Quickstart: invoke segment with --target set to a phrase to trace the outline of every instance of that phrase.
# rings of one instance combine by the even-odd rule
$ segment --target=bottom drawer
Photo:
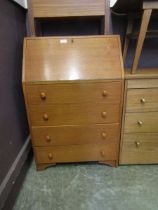
[[[146,134],[140,133],[136,133],[138,134],[125,134],[124,136],[122,148],[120,156],[120,164],[153,164],[158,163],[158,133],[144,133]]]
[[[111,143],[108,145],[86,145],[70,146],[66,146],[46,147],[34,147],[34,151],[37,163],[55,163],[74,162],[94,161],[113,160],[117,160],[118,149],[118,145],[115,143]]]

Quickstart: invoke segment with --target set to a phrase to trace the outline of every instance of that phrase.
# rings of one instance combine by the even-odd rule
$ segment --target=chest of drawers
[[[123,78],[123,74],[120,45],[119,36],[100,36],[98,37],[77,37],[55,38],[29,38],[25,39],[24,49],[23,72],[23,87],[30,129],[37,168],[40,170],[57,163],[95,161],[116,166],[118,163],[118,158],[120,135],[120,128],[122,108],[122,98],[124,85]]]
[[[126,81],[125,101],[124,114],[124,119],[122,139],[122,143],[120,157],[120,164],[151,164],[158,163],[158,79],[134,79]]]

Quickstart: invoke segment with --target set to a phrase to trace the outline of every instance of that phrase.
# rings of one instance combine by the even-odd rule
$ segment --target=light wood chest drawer
[[[64,125],[71,125],[82,124],[86,124],[91,123],[89,124],[97,123],[95,124],[106,123],[115,123],[119,122],[120,118],[120,108],[118,105],[94,104],[96,103],[90,104],[86,104],[82,103],[84,104],[69,104],[51,105],[39,106],[33,105],[29,107],[29,111],[30,113],[32,126],[43,126]]]
[[[73,0],[44,0],[46,1],[40,0],[32,0],[33,9],[34,17],[52,17],[79,16],[101,16],[105,14],[105,0],[96,0],[98,1],[92,0],[79,0],[81,1]]]
[[[101,103],[101,102],[106,103],[120,103],[121,97],[122,86],[122,82],[117,81],[119,82],[113,81],[115,82],[111,82],[89,83],[70,83],[64,84],[60,83],[56,84],[50,84],[32,85],[28,85],[26,86],[26,90],[28,98],[28,101],[29,105],[38,104],[36,105],[45,104],[50,104],[77,103],[92,103],[96,102]]]
[[[127,92],[127,103],[126,112],[141,112],[154,111],[158,111],[158,88],[150,88],[148,89],[129,89]]]
[[[124,132],[127,133],[137,133],[158,132],[158,112],[147,112],[145,113],[126,113],[125,118],[125,125]]]
[[[118,145],[114,143],[110,143],[107,145],[103,144],[87,145],[81,145],[75,146],[71,145],[67,146],[45,147],[34,147],[35,154],[37,162],[41,164],[42,163],[56,163],[73,162],[92,161],[99,161],[112,160],[116,160],[117,156],[117,149]]]
[[[129,163],[136,164],[142,164],[157,163],[158,161],[158,133],[138,133],[136,134],[124,134],[124,141],[122,146],[122,150],[120,159],[120,163],[123,164],[131,164]]]
[[[119,138],[119,131],[120,127],[119,124],[108,124],[106,125],[96,125],[78,126],[74,126],[46,127],[33,127],[32,130],[32,141],[34,146],[48,146],[65,145],[69,145],[88,144],[95,144],[99,143],[99,144],[103,143],[114,142],[118,142]]]

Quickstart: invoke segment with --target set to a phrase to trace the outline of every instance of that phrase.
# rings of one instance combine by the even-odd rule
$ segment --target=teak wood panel
[[[145,133],[137,134],[139,133],[135,134],[125,134],[120,157],[120,164],[149,164],[158,163],[158,133]]]
[[[147,133],[158,132],[158,112],[147,112],[145,113],[126,113],[125,117],[125,121],[124,132],[127,133],[139,133],[143,132]]]
[[[37,105],[39,106],[33,105],[29,106],[29,109],[31,121],[32,126],[43,126],[62,125],[70,125],[89,124],[112,123],[116,123],[120,121],[120,107],[116,104],[99,104],[95,103],[91,104],[87,103],[89,104],[69,104],[47,105]],[[44,118],[49,118],[45,120]]]
[[[47,104],[72,103],[85,103],[92,102],[92,103],[96,102],[101,103],[99,102],[108,103],[120,103],[122,90],[122,82],[116,81],[112,82],[108,82],[104,81],[105,82],[91,83],[87,83],[79,82],[81,83],[61,84],[55,84],[27,85],[26,88],[28,99],[29,104],[36,104],[38,105],[43,104]]]
[[[45,147],[34,147],[34,150],[36,158],[37,163],[41,164],[42,163],[55,163],[74,162],[97,161],[112,160],[116,160],[117,158],[117,151],[118,147],[117,144],[113,143],[109,143],[108,145],[103,144],[87,145],[83,145],[71,146],[73,145],[67,146]]]
[[[106,0],[78,0],[43,0],[32,0],[33,14],[34,17],[39,17],[37,18],[44,17],[57,17],[84,16],[104,16],[105,14],[105,12]]]
[[[88,37],[71,37],[41,38],[29,38],[25,39],[25,53],[23,69],[23,81],[28,82],[51,82],[73,81],[90,80],[100,80],[121,79],[124,77],[123,68],[123,64],[121,55],[121,51],[120,40],[119,36],[96,36],[92,37],[86,36]]]
[[[158,111],[158,88],[153,88],[155,89],[129,89],[127,92],[127,102],[126,111],[129,112],[137,112]]]
[[[127,88],[129,89],[130,88],[157,88],[158,86],[158,79],[135,79],[133,80],[128,80],[128,84]]]
[[[119,144],[119,131],[120,127],[119,124],[108,124],[106,125],[97,125],[77,126],[67,126],[37,127],[33,127],[32,130],[32,141],[34,146],[50,146],[69,145],[88,144],[95,144],[99,143],[100,144],[112,142],[118,142]]]

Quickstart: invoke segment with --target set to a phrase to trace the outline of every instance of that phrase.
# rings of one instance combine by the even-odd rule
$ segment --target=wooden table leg
[[[127,54],[130,41],[130,38],[127,36],[132,33],[133,29],[133,26],[134,20],[130,20],[132,19],[128,20],[128,23],[126,33],[124,46],[123,53],[123,61],[125,62]]]
[[[143,14],[141,26],[139,35],[137,43],[136,50],[134,58],[134,62],[133,63],[131,72],[132,74],[136,72],[138,65],[139,60],[142,50],[142,49],[144,42],[146,34],[150,19],[152,11],[152,9],[145,9]]]

